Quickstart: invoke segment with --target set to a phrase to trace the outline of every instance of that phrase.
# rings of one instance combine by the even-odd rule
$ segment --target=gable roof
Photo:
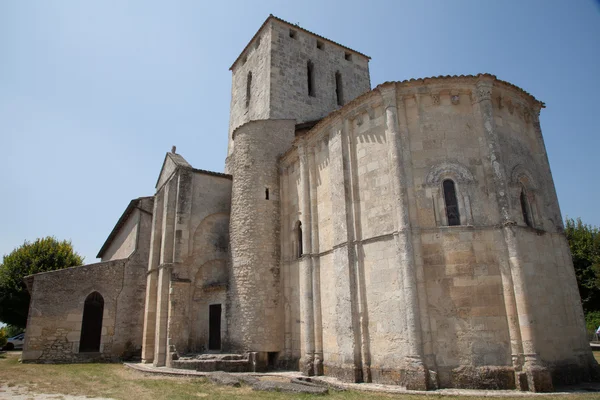
[[[193,167],[179,154],[172,152],[167,152],[164,159],[158,178],[156,183],[155,188],[158,188],[160,182],[163,175],[167,175],[165,177],[165,181],[178,167],[182,167],[191,168]],[[169,166],[174,167],[169,171]]]
[[[297,24],[293,24],[280,18],[270,14],[244,48],[232,64],[228,70],[232,70],[233,67],[244,54],[256,37],[268,23],[271,20],[275,20],[301,31],[317,37],[326,41],[332,44],[336,45],[359,55],[365,57],[370,60],[370,57],[362,53],[352,49],[339,43],[324,37],[301,27]]]
[[[152,200],[153,202],[154,196],[147,196],[131,200],[129,204],[117,222],[96,256],[97,258],[101,258],[105,252],[110,246],[122,227],[124,225],[128,218],[135,209],[139,209],[144,212],[151,214],[153,213],[153,209],[144,205],[143,200]]]
[[[194,168],[179,154],[171,152],[168,152],[165,156],[155,187],[158,190],[161,182],[165,183],[179,168],[182,168],[197,173],[225,178],[231,180],[232,176],[228,174]]]

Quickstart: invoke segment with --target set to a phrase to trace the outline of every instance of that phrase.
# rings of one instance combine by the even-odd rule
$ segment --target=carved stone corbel
[[[454,105],[458,105],[460,102],[460,97],[459,92],[455,91],[453,91],[450,93],[451,103]]]

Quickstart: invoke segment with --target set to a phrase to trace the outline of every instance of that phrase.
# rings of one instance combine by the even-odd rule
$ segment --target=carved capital
[[[476,83],[475,97],[475,101],[477,102],[486,101],[491,101],[492,89],[492,82],[480,81]]]
[[[384,108],[386,109],[390,107],[395,107],[396,105],[396,90],[395,85],[390,85],[380,88],[379,90],[381,94]]]
[[[458,92],[451,92],[451,103],[454,105],[458,105],[460,102],[460,96]]]
[[[300,142],[297,146],[297,151],[299,158],[300,163],[302,164],[307,162],[307,147],[305,143],[304,142]]]

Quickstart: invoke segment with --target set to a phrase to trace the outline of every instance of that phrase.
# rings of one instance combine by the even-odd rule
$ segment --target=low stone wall
[[[138,316],[143,315],[142,311],[145,286],[145,266],[141,258],[133,258],[104,262],[38,274],[28,278],[31,295],[30,307],[22,362],[55,363],[117,361],[130,355],[141,348],[142,322],[137,320]],[[79,352],[85,300],[92,292],[98,292],[102,297],[104,302],[100,345],[99,352]]]

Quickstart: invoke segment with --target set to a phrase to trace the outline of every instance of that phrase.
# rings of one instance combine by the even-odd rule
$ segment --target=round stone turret
[[[231,262],[229,299],[230,309],[229,333],[230,347],[236,351],[265,352],[280,352],[283,346],[283,309],[280,276],[280,211],[278,157],[290,147],[294,136],[295,120],[262,120],[248,122],[240,127],[234,132],[235,150],[232,156],[231,171],[233,176],[231,217],[230,222]]]

